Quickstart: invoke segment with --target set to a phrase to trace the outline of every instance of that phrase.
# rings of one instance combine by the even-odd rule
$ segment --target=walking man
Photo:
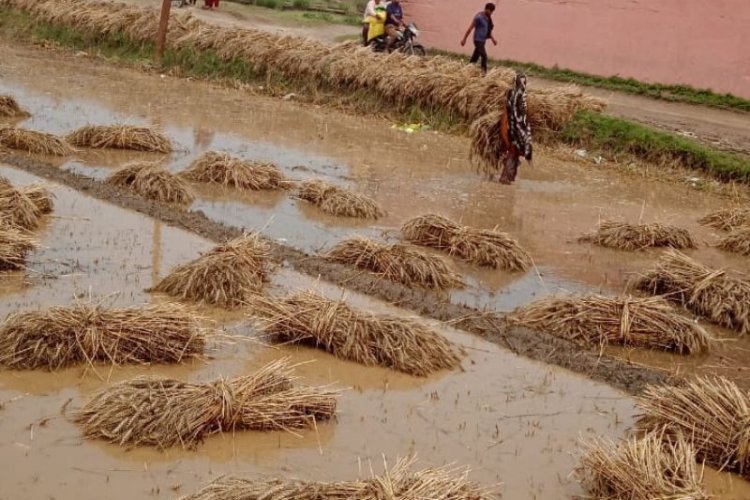
[[[487,71],[487,62],[488,58],[486,50],[486,42],[488,38],[497,46],[497,42],[492,34],[494,26],[492,19],[492,15],[495,10],[495,4],[488,2],[485,6],[484,11],[477,13],[473,19],[462,40],[460,45],[465,46],[467,40],[473,29],[474,32],[474,41],[475,49],[469,63],[473,64],[481,59],[481,67],[484,75]]]

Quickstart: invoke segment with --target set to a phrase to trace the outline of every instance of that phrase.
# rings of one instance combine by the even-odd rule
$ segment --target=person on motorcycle
[[[403,11],[399,0],[392,0],[386,7],[385,31],[387,35],[387,49],[389,53],[392,46],[398,38],[398,30],[405,27],[403,19]]]
[[[383,5],[382,0],[377,0],[377,4],[375,7],[375,15],[369,18],[369,27],[365,45],[368,45],[376,38],[384,34],[385,32],[385,21],[387,16],[386,11],[386,7]]]
[[[492,15],[496,9],[495,4],[491,3],[487,3],[484,10],[475,15],[461,42],[461,46],[465,46],[468,37],[474,30],[474,41],[475,49],[469,63],[473,64],[480,60],[481,67],[484,75],[487,71],[487,64],[488,58],[486,50],[486,42],[488,38],[497,46],[497,42],[492,33],[494,26],[492,19]]]
[[[369,0],[366,5],[364,14],[363,19],[363,31],[362,33],[363,45],[367,46],[368,42],[368,35],[370,27],[370,21],[376,14],[375,9],[377,4],[380,4],[382,0]]]

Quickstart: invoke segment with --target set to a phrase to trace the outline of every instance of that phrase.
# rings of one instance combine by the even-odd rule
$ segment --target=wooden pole
[[[155,60],[156,66],[161,66],[164,49],[165,45],[171,6],[171,0],[163,0],[161,10],[160,20],[156,43],[156,47]]]

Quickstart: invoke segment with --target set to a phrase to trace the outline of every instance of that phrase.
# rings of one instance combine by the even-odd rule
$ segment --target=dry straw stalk
[[[330,300],[313,292],[305,292],[285,298],[257,297],[253,302],[253,309],[263,321],[264,332],[280,341],[300,343],[320,348],[338,357],[371,366],[384,366],[416,376],[425,376],[438,370],[453,368],[460,364],[458,349],[449,341],[434,331],[416,322],[402,318],[384,315],[377,315],[352,309],[343,301]]]
[[[21,117],[28,116],[28,113],[24,111],[13,97],[9,95],[0,95],[0,117],[4,117],[15,118]]]
[[[668,247],[680,249],[695,248],[696,243],[688,230],[677,227],[658,223],[646,224],[632,224],[615,221],[602,221],[593,232],[580,238],[580,240],[606,247],[629,251],[638,250],[653,247]]]
[[[508,317],[512,323],[555,335],[587,346],[613,344],[636,347],[667,350],[683,354],[701,353],[708,350],[712,338],[699,324],[680,315],[665,299],[657,298],[618,297],[614,298],[593,295],[584,297],[553,297],[540,300],[519,309]]]
[[[108,183],[117,186],[129,188],[141,196],[152,200],[169,203],[184,204],[190,203],[194,197],[186,182],[163,167],[156,164],[148,164],[135,163],[113,172],[107,179]]]
[[[74,153],[73,148],[62,139],[52,134],[19,128],[11,127],[0,127],[0,145],[12,149],[28,152],[34,154],[61,156],[68,156]]]
[[[105,440],[122,445],[147,445],[163,449],[175,446],[194,448],[207,437],[216,433],[246,430],[290,430],[315,427],[316,421],[330,419],[335,413],[338,393],[324,388],[296,386],[291,375],[292,369],[285,360],[270,363],[253,374],[233,379],[222,379],[205,383],[191,383],[165,378],[136,378],[108,387],[92,398],[75,416],[76,422],[81,425],[86,437]]]
[[[448,262],[442,257],[424,252],[412,246],[400,244],[390,245],[383,244],[361,236],[357,236],[343,241],[338,244],[325,255],[333,261],[354,266],[374,272],[390,280],[402,283],[408,286],[418,286],[437,289],[446,289],[464,286],[461,277],[452,270]]]
[[[526,271],[533,263],[531,257],[516,241],[508,235],[496,229],[481,229],[460,225],[442,216],[433,214],[428,214],[408,220],[402,227],[402,234],[405,239],[416,244],[441,250],[451,255],[477,265],[516,271]]]
[[[33,203],[40,214],[50,214],[54,209],[54,194],[46,187],[40,184],[34,184],[22,187],[18,190],[29,199]]]
[[[171,141],[165,136],[146,127],[123,125],[112,125],[85,126],[68,135],[66,139],[71,144],[75,146],[102,149],[107,148],[131,150],[149,152],[168,153],[172,151]]]
[[[636,431],[659,433],[664,441],[668,443],[677,441],[685,436],[696,450],[697,458],[719,469],[733,471],[750,477],[750,396],[733,382],[723,378],[697,378],[676,386],[649,386],[637,400],[637,405],[642,412],[635,424]]]
[[[479,118],[472,123],[469,130],[469,135],[471,140],[470,151],[470,160],[479,171],[487,175],[492,175],[498,173],[502,168],[502,161],[505,156],[506,152],[501,139],[500,122],[502,112],[491,112]]]
[[[715,323],[743,334],[750,333],[750,282],[727,274],[725,270],[712,269],[675,250],[668,250],[658,261],[655,268],[634,282],[634,287],[655,295],[665,295],[666,298],[682,305],[696,314],[704,317]]]
[[[192,302],[207,304],[228,308],[238,307],[248,303],[253,296],[260,291],[266,278],[266,268],[269,257],[269,247],[258,234],[251,233],[219,245],[191,262],[179,266],[174,269],[150,291],[168,294]]]
[[[745,256],[750,256],[750,226],[746,227],[742,227],[731,232],[727,235],[721,238],[717,246],[723,250]]]
[[[331,185],[319,180],[309,180],[300,183],[296,195],[300,199],[307,201],[317,206],[325,212],[333,215],[351,217],[371,219],[378,219],[386,213],[379,207],[375,201],[361,194],[353,193],[336,186]]]
[[[37,245],[35,241],[24,232],[4,224],[0,225],[0,271],[23,269],[27,253],[35,249]]]
[[[69,307],[53,307],[40,311],[17,313],[10,315],[0,327],[0,365],[15,369],[43,369],[54,370],[77,364],[101,362],[114,364],[177,363],[188,357],[202,355],[205,343],[205,335],[199,327],[196,319],[182,306],[174,304],[163,304],[140,308],[107,308],[97,305],[79,303]]]
[[[591,498],[613,500],[706,500],[710,498],[702,484],[702,472],[695,462],[694,448],[680,435],[672,442],[664,444],[659,433],[651,433],[641,438],[635,437],[616,443],[607,438],[597,439],[583,444],[583,454],[575,473]]]
[[[699,222],[703,225],[722,230],[731,230],[743,226],[750,225],[750,207],[731,207],[733,208],[722,209],[711,213],[701,218]]]
[[[185,179],[196,182],[216,184],[233,187],[243,190],[275,190],[284,189],[289,186],[289,182],[278,167],[270,163],[243,160],[224,153],[210,151],[205,153],[200,157],[186,170],[180,173]]]
[[[398,499],[409,500],[488,500],[495,497],[491,492],[470,481],[468,468],[443,467],[414,470],[415,457],[406,457],[398,460],[394,467],[389,470],[386,463],[384,472],[379,476],[374,475],[369,479],[325,483],[309,481],[273,479],[269,478],[251,479],[228,477],[221,478],[208,485],[196,493],[186,496],[181,500],[360,500]]]

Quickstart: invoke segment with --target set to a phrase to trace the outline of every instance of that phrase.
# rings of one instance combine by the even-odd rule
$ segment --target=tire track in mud
[[[593,350],[583,349],[569,341],[546,334],[507,325],[501,313],[483,312],[470,307],[449,302],[446,297],[428,290],[414,289],[329,261],[324,258],[269,240],[272,256],[276,262],[289,267],[301,273],[320,278],[348,289],[384,300],[426,317],[442,321],[460,330],[474,334],[499,345],[516,354],[545,363],[557,365],[633,394],[639,393],[647,384],[668,382],[670,376],[664,372],[605,356]],[[54,182],[68,186],[82,193],[126,209],[132,210],[216,242],[240,235],[245,230],[210,219],[201,211],[187,211],[165,204],[144,199],[131,192],[55,166],[28,156],[0,152],[1,162]]]

